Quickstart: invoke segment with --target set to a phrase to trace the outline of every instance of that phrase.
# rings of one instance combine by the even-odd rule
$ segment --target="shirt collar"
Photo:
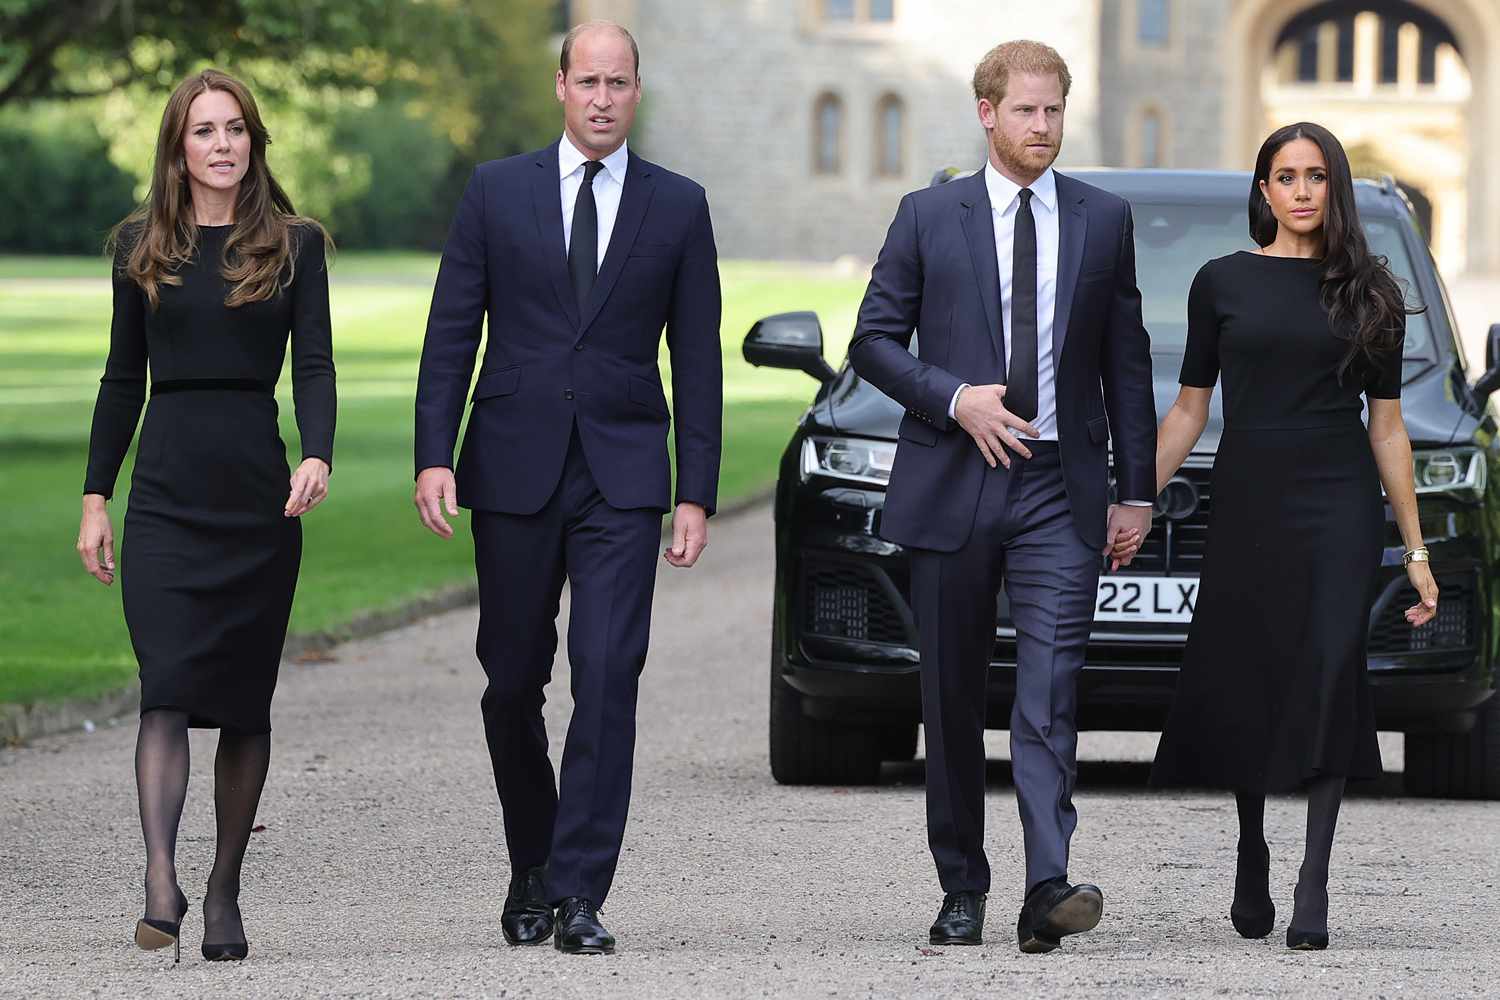
[[[1020,186],[1000,173],[988,159],[985,168],[985,182],[992,209],[1002,215],[1006,215],[1017,201]],[[1056,176],[1050,166],[1030,187],[1034,195],[1033,202],[1042,204],[1049,212],[1055,212],[1057,205]]]
[[[578,149],[565,133],[559,144],[558,151],[560,178],[565,178],[576,172],[590,158]],[[623,183],[628,161],[628,143],[622,143],[618,149],[602,160],[604,171],[609,177]]]

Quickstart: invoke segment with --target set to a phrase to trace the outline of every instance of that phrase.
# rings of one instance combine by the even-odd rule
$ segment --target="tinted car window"
[[[1135,224],[1138,281],[1143,297],[1144,319],[1155,349],[1181,353],[1186,338],[1186,304],[1190,285],[1199,268],[1208,260],[1240,250],[1254,249],[1246,231],[1245,206],[1158,204],[1135,202],[1132,206]],[[1368,216],[1363,220],[1372,251],[1388,258],[1394,274],[1407,285],[1410,301],[1418,302],[1412,264],[1396,220]],[[1408,317],[1405,357],[1431,357],[1432,332],[1426,313]]]

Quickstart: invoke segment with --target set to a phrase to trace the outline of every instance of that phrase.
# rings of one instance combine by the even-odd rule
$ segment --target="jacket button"
[[[565,389],[563,392],[563,397],[568,400],[573,400],[575,395],[573,389]]]
[[[577,344],[574,349],[581,352],[585,349],[582,344]]]

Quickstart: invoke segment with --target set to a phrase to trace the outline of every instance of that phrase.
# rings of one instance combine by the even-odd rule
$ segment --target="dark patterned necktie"
[[[1027,187],[1019,192],[1020,202],[1014,225],[1011,295],[1011,348],[1007,387],[1003,405],[1013,413],[1028,421],[1036,418],[1038,407],[1038,347],[1037,234],[1031,204],[1033,192]]]
[[[575,202],[568,255],[569,270],[579,309],[582,311],[590,294],[597,274],[598,252],[598,213],[592,182],[603,167],[602,161],[587,161],[584,166],[584,177]]]

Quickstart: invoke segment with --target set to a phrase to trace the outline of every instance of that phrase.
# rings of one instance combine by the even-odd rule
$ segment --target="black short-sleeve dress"
[[[1220,787],[1267,792],[1291,791],[1320,776],[1377,778],[1381,769],[1367,669],[1366,637],[1383,549],[1385,510],[1375,461],[1362,418],[1362,397],[1396,399],[1401,391],[1401,350],[1390,351],[1374,364],[1360,360],[1338,377],[1349,342],[1333,333],[1320,298],[1321,261],[1241,252],[1206,263],[1190,288],[1188,335],[1180,382],[1188,386],[1211,388],[1222,375],[1224,430],[1213,471],[1213,503],[1200,587],[1174,704],[1156,756],[1153,784]]]
[[[160,303],[153,310],[143,290],[123,274],[124,256],[135,234],[126,232],[116,257],[110,351],[94,412],[84,492],[111,496],[150,382],[123,530],[119,566],[125,617],[140,670],[143,712],[166,707],[188,712],[191,725],[257,733],[270,731],[269,713],[300,564],[301,522],[283,515],[291,476],[279,430],[275,389],[290,338],[294,402],[303,455],[331,463],[335,421],[335,384],[323,237],[315,227],[295,227],[291,283],[270,299],[229,308],[221,263],[233,226],[199,227],[197,257],[177,271],[180,285],[159,285]]]

